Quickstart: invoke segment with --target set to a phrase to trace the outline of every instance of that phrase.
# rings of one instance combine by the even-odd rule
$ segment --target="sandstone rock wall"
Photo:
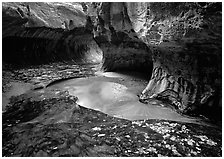
[[[73,3],[48,2],[41,2],[43,3],[35,2],[3,2],[2,5],[2,18],[4,23],[3,24],[3,37],[8,35],[15,31],[16,30],[12,28],[29,27],[39,27],[60,28],[72,30],[75,27],[84,27],[86,24],[86,16],[82,9],[82,8],[81,4],[73,2]]]
[[[42,3],[34,2],[15,2],[10,3],[3,3],[3,8],[2,12],[3,16],[3,61],[18,64],[39,64],[49,62],[64,60],[74,60],[77,62],[101,62],[102,58],[102,52],[96,43],[93,38],[92,29],[84,12],[83,12],[81,4],[77,3],[65,3],[51,2],[47,3],[41,2]]]
[[[22,3],[3,3],[3,59],[15,62],[26,59],[28,61],[33,58],[36,62],[45,59],[64,59],[68,58],[77,59],[84,59],[89,57],[93,60],[100,61],[101,48],[103,55],[102,69],[106,71],[114,71],[123,69],[143,71],[148,72],[151,79],[146,87],[140,96],[141,101],[146,102],[152,98],[158,98],[167,100],[182,112],[189,112],[195,109],[209,113],[214,110],[213,115],[220,111],[221,107],[221,90],[222,24],[222,8],[221,3],[211,3],[207,2],[203,3],[159,3],[145,2],[137,3],[128,2],[80,3]],[[100,50],[96,44],[100,45]],[[12,43],[15,47],[10,47]]]
[[[104,63],[103,67],[107,70],[113,70],[123,65],[130,67],[130,61],[134,61],[135,68],[140,62],[143,66],[146,59],[146,69],[151,77],[149,83],[140,96],[140,100],[145,102],[151,98],[156,98],[165,99],[172,103],[181,112],[189,112],[195,109],[211,111],[217,108],[221,110],[221,102],[214,101],[221,101],[221,38],[222,32],[221,17],[221,3],[150,3],[135,3],[104,3],[100,5],[100,14],[98,18],[98,22],[96,38],[98,43],[104,52]],[[134,42],[146,47],[137,47],[132,51],[126,51],[133,48]],[[153,61],[153,70],[149,63]],[[122,57],[129,60],[118,60]],[[122,44],[132,44],[127,46]],[[142,44],[143,41],[146,45]]]
[[[103,59],[102,69],[106,71],[112,71],[124,69],[133,70],[146,71],[147,68],[152,68],[152,61],[150,51],[146,44],[141,41],[137,36],[133,28],[132,23],[129,17],[126,3],[122,3],[116,2],[118,3],[102,3],[99,7],[99,15],[97,18],[97,24],[95,34],[95,38],[100,47],[103,51],[104,56]]]
[[[164,91],[171,90],[177,94],[178,94],[178,98],[170,100],[174,103],[176,103],[177,108],[183,112],[189,111],[196,108],[201,110],[206,109],[210,111],[221,107],[221,103],[215,101],[220,101],[221,97],[221,40],[221,15],[220,4],[214,3],[197,4],[195,3],[180,3],[178,4],[162,3],[153,4],[153,3],[148,6],[150,11],[151,17],[156,17],[147,25],[151,25],[148,31],[150,33],[145,39],[146,43],[151,46],[153,61],[153,75],[147,87],[142,93],[141,99],[153,97],[161,97]],[[154,32],[162,36],[157,36],[157,39],[150,35]],[[174,94],[170,93],[170,98],[174,98]],[[155,7],[163,8],[163,11]],[[157,29],[152,30],[156,25]],[[175,6],[176,10],[172,10]]]
[[[102,58],[102,52],[94,40],[92,35],[90,31],[83,27],[74,29],[71,31],[66,31],[62,29],[55,29],[42,27],[40,28],[28,28],[17,31],[15,35],[8,36],[3,39],[3,61],[12,63],[17,64],[39,64],[43,63],[50,62],[65,60],[73,60],[77,62],[84,62],[97,63],[101,62]]]

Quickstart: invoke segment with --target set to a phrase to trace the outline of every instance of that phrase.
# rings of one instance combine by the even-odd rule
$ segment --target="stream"
[[[15,69],[3,69],[3,81],[2,134],[3,144],[2,148],[3,156],[25,157],[29,156],[42,157],[75,156],[92,156],[90,157],[109,156],[113,157],[120,156],[178,156],[221,156],[221,130],[201,119],[180,115],[168,105],[158,100],[151,100],[148,105],[139,102],[138,96],[147,84],[148,80],[145,75],[135,72],[101,72],[97,71],[98,65],[81,65],[66,63],[55,63],[38,66],[33,66],[29,68]]]
[[[11,89],[7,93],[3,94],[3,108],[8,104],[11,96],[17,96],[22,94],[26,94],[41,93],[44,98],[48,98],[48,93],[44,93],[47,92],[56,90],[59,91],[68,91],[70,96],[78,97],[77,104],[84,107],[102,112],[111,116],[131,120],[139,120],[156,119],[176,121],[202,124],[202,120],[199,119],[181,115],[175,111],[171,109],[171,106],[167,106],[167,104],[155,99],[146,104],[139,102],[138,94],[143,90],[147,80],[141,77],[142,75],[135,72],[125,72],[121,73],[109,72],[104,73],[100,72],[96,72],[96,76],[81,78],[70,79],[66,80],[57,80],[50,83],[44,88],[36,90],[32,90],[32,85],[27,83],[17,82],[12,82]]]
[[[70,95],[78,97],[77,103],[82,106],[88,108],[100,111],[111,116],[117,117],[130,120],[136,120],[159,119],[170,120],[175,121],[197,123],[201,123],[201,120],[180,115],[165,104],[160,101],[156,100],[151,100],[149,104],[144,104],[140,102],[138,96],[144,88],[144,84],[146,81],[138,77],[127,75],[120,73],[108,72],[106,73],[100,73],[95,77],[81,78],[68,80],[51,85],[46,89],[55,89],[59,90],[68,91]]]

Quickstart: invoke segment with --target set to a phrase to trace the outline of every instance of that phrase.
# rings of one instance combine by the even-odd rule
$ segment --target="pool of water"
[[[200,121],[199,119],[183,116],[179,114],[170,108],[165,106],[162,102],[157,100],[153,100],[148,104],[144,104],[139,101],[137,96],[144,88],[144,84],[146,81],[139,78],[134,78],[130,76],[118,74],[110,74],[106,73],[95,77],[84,78],[74,79],[68,80],[54,84],[47,88],[48,89],[67,90],[70,94],[78,97],[78,104],[91,109],[98,110],[109,115],[130,120],[147,119],[163,119],[175,121],[188,122],[195,123],[199,123]]]

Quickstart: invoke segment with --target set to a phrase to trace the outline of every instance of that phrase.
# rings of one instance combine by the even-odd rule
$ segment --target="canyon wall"
[[[102,61],[102,52],[94,40],[93,37],[91,25],[82,9],[81,4],[75,3],[47,3],[25,2],[17,2],[15,3],[3,3],[2,13],[3,17],[3,62],[9,62],[15,64],[40,64],[49,62],[60,61],[73,60],[76,62],[98,63]]]
[[[152,60],[150,50],[145,43],[138,38],[134,30],[131,22],[127,12],[127,7],[125,3],[103,3],[98,6],[99,7],[97,11],[98,13],[96,19],[97,19],[94,25],[94,31],[95,39],[98,44],[102,50],[104,55],[103,58],[102,69],[105,71],[113,71],[125,69],[132,70],[145,71],[149,68],[153,69],[152,68]]]
[[[100,63],[102,60],[102,52],[94,40],[91,32],[84,27],[74,29],[70,31],[66,31],[62,29],[55,29],[43,27],[38,28],[26,28],[16,32],[16,34],[4,38],[3,43],[3,58],[4,62],[7,62],[15,64],[21,64],[26,65],[39,64],[58,61],[68,61],[72,60],[77,63],[77,62],[86,63]]]
[[[80,60],[94,62],[100,62],[103,54],[102,65],[102,70],[107,71],[115,71],[124,69],[129,70],[143,71],[148,73],[151,78],[148,84],[140,96],[140,101],[146,103],[153,98],[156,98],[167,101],[181,113],[203,112],[209,114],[213,114],[213,117],[221,117],[221,91],[222,35],[222,7],[221,3],[182,3],[122,2],[111,3],[107,2],[101,3],[94,2],[80,3],[38,3],[19,2],[15,3],[3,3],[2,7],[3,45],[3,61],[15,63],[21,62],[30,63],[36,62],[38,63],[71,59],[76,61]]]
[[[71,30],[75,27],[84,27],[86,24],[86,16],[82,9],[82,8],[81,4],[73,2],[73,3],[48,2],[38,3],[40,2],[38,2],[3,2],[2,5],[2,16],[3,24],[2,22],[3,32],[3,37],[8,36],[15,33],[17,29],[21,28],[30,27],[28,28],[37,27],[60,28],[64,29]]]
[[[152,77],[140,98],[144,100],[153,97],[164,98],[170,100],[177,108],[180,112],[189,112],[195,110],[209,114],[213,114],[213,117],[217,116],[221,117],[221,78],[222,39],[222,26],[221,3],[152,3],[148,5],[149,19],[147,25],[149,34],[142,38],[146,43],[151,44],[153,42],[157,46],[151,46],[154,67]],[[152,33],[157,35],[155,37]]]
[[[208,113],[213,113],[213,116],[220,116],[221,104],[221,68],[222,26],[221,3],[104,3],[99,6],[99,12],[96,35],[97,42],[104,52],[104,66],[107,70],[111,70],[118,65],[126,65],[130,68],[130,64],[121,59],[125,54],[127,59],[130,57],[138,63],[145,64],[141,59],[147,61],[145,66],[151,78],[148,84],[140,96],[140,101],[147,103],[151,98],[157,98],[168,101],[171,104],[181,113],[194,112],[198,111]],[[136,50],[133,49],[134,43],[138,43]],[[134,51],[125,51],[131,47]],[[153,62],[153,70],[150,65],[149,62]],[[132,45],[125,46],[129,43]]]

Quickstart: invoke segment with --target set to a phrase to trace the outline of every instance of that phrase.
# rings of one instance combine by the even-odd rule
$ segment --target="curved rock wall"
[[[3,3],[3,60],[14,62],[35,60],[31,61],[39,62],[43,60],[49,61],[53,59],[65,60],[69,58],[72,59],[82,59],[99,62],[103,51],[103,56],[102,69],[106,71],[114,71],[123,69],[143,71],[148,72],[151,79],[146,87],[140,96],[140,101],[146,102],[152,98],[157,98],[168,101],[181,112],[190,112],[193,110],[210,114],[213,110],[213,116],[218,116],[217,114],[221,108],[221,55],[222,47],[222,7],[221,3],[211,3],[207,2],[203,3],[174,3],[130,2],[114,3],[110,2],[98,3],[27,3]]]
[[[55,61],[64,60],[74,60],[77,62],[81,61],[98,63],[102,61],[102,52],[96,43],[93,38],[92,29],[88,21],[88,19],[82,10],[82,6],[77,3],[35,3],[17,2],[15,3],[3,3],[3,11],[2,9],[3,17],[3,61],[18,64],[38,64]],[[62,23],[69,21],[73,23],[65,27]]]
[[[209,113],[214,110],[221,109],[221,102],[214,102],[217,101],[221,101],[221,53],[221,12],[220,7],[221,3],[207,3],[203,4],[195,3],[181,3],[177,4],[163,3],[153,3],[148,6],[151,15],[150,19],[151,23],[148,23],[150,33],[148,37],[146,33],[145,43],[150,44],[157,44],[155,45],[151,45],[153,60],[153,75],[148,85],[142,93],[140,99],[142,100],[154,97],[162,98],[170,100],[181,112],[188,112],[197,108],[201,111],[205,110]],[[153,32],[161,36],[150,36]],[[157,9],[156,6],[164,9],[162,10]],[[173,10],[175,6],[175,13]],[[155,26],[154,30],[151,29]],[[214,111],[214,116],[216,115]]]
[[[95,42],[92,35],[90,31],[85,28],[77,28],[70,31],[66,31],[62,29],[55,29],[43,27],[41,28],[28,28],[17,31],[15,35],[10,36],[3,38],[3,61],[12,63],[17,64],[39,64],[49,62],[65,60],[73,60],[77,62],[84,62],[97,63],[101,62],[102,58],[102,51]],[[11,46],[13,43],[13,47]]]
[[[60,28],[72,30],[75,27],[84,27],[86,24],[86,16],[82,9],[82,8],[81,4],[73,2],[73,3],[48,2],[3,2],[2,5],[2,13],[3,13],[2,17],[4,22],[3,25],[3,38],[5,34],[6,35],[10,34],[11,31],[13,31],[12,27],[39,27]]]
[[[152,70],[152,62],[150,50],[145,43],[140,40],[133,29],[132,24],[129,18],[126,3],[102,3],[99,7],[98,11],[99,13],[97,19],[97,23],[95,33],[95,38],[100,47],[103,51],[104,56],[103,57],[103,62],[102,69],[106,71],[114,71],[123,69],[134,70],[146,71],[146,69],[151,68]]]
[[[206,110],[209,114],[213,110],[217,110],[221,109],[221,43],[221,30],[222,26],[221,3],[150,3],[104,3],[100,5],[99,10],[98,22],[96,38],[105,55],[104,60],[104,67],[107,70],[112,70],[122,65],[130,66],[130,62],[126,62],[123,60],[118,61],[123,57],[129,61],[135,61],[139,64],[144,65],[146,60],[148,64],[145,68],[152,75],[149,83],[140,96],[141,102],[146,102],[152,98],[158,98],[169,101],[181,112],[190,112],[196,109],[200,111]],[[125,51],[134,47],[136,43],[146,47],[137,47],[132,51]],[[153,61],[153,70],[149,63]],[[132,44],[127,46],[122,44]],[[217,111],[212,114],[216,115]],[[143,41],[146,45],[142,44]]]

